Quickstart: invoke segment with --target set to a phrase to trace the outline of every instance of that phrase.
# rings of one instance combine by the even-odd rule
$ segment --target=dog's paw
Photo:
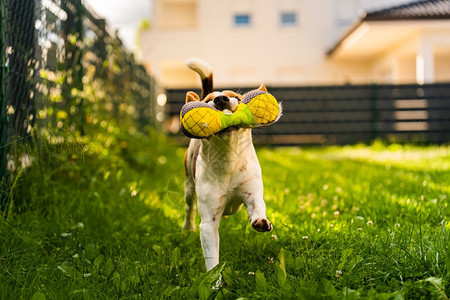
[[[254,229],[259,232],[265,232],[272,231],[273,227],[270,221],[264,218],[253,218],[255,219],[250,219],[251,224]]]

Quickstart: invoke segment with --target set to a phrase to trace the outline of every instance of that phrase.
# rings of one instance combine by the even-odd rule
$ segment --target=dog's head
[[[235,112],[239,104],[242,99],[242,95],[233,91],[225,90],[221,92],[213,92],[208,94],[205,98],[201,100],[199,96],[194,92],[190,91],[186,93],[186,103],[193,101],[201,101],[210,105],[216,109],[225,113],[231,114]],[[262,83],[261,86],[257,89],[267,92],[266,88]]]

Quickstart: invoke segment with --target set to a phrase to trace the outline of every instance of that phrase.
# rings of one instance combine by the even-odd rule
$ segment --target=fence
[[[79,0],[0,0],[1,17],[0,26],[1,49],[0,88],[0,203],[4,204],[7,193],[7,163],[19,159],[23,144],[16,141],[31,141],[33,130],[46,128],[57,136],[59,132],[69,132],[73,137],[84,136],[87,126],[106,120],[121,127],[142,130],[154,121],[155,85],[142,66],[137,64],[132,54],[126,50],[119,38],[109,30],[105,21],[97,16]]]
[[[268,87],[268,89],[278,100],[282,101],[284,113],[279,122],[264,129],[254,130],[255,143],[282,145],[326,144],[345,144],[363,142],[369,142],[375,139],[402,142],[413,142],[444,143],[450,141],[450,83],[443,84],[407,85],[360,85],[326,86],[296,87]],[[169,116],[178,117],[180,109],[184,102],[186,90],[167,90]],[[239,90],[251,90],[239,88]]]

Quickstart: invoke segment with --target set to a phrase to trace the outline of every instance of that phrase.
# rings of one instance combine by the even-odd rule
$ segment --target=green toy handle
[[[237,108],[235,112],[232,114],[226,114],[222,112],[220,112],[220,116],[222,123],[222,128],[226,128],[231,126],[250,127],[254,124],[254,120],[253,115],[250,109],[246,104],[242,103],[240,103]]]

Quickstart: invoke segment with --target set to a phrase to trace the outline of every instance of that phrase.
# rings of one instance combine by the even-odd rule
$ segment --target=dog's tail
[[[213,74],[211,66],[205,61],[201,59],[197,58],[191,58],[187,60],[186,59],[185,63],[188,67],[196,72],[200,75],[202,83],[202,92],[201,99],[203,100],[208,94],[213,92],[214,91],[213,84]]]

